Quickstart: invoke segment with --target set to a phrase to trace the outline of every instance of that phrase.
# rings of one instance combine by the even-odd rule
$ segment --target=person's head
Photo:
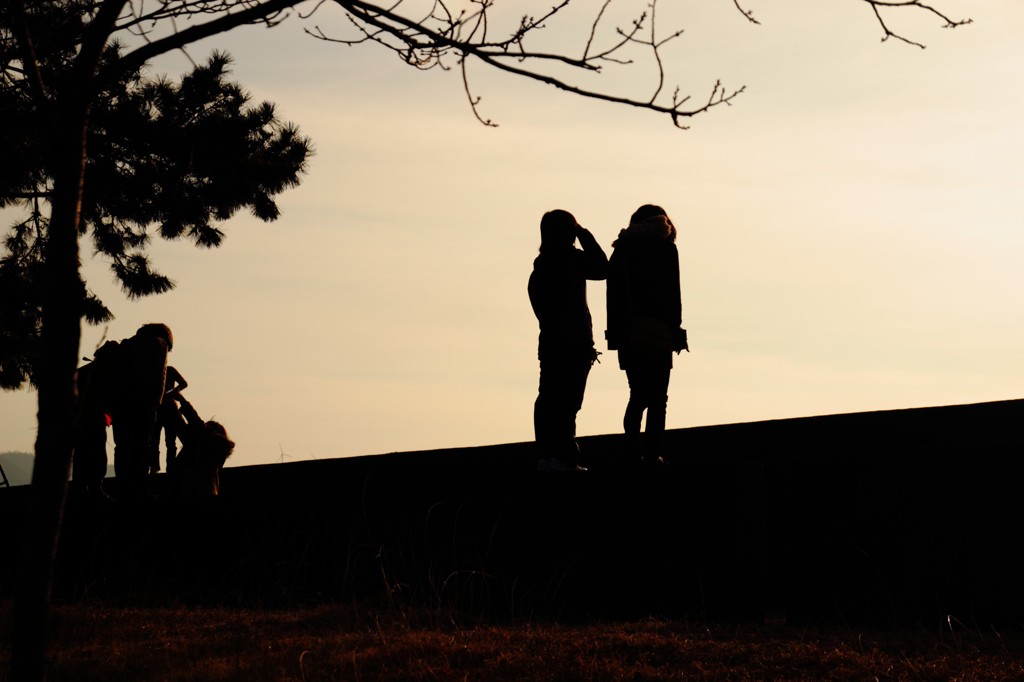
[[[667,212],[662,207],[651,204],[645,204],[635,210],[630,219],[630,224],[637,223],[653,216],[667,216]]]
[[[203,450],[205,455],[220,468],[233,451],[235,444],[228,436],[225,427],[217,421],[209,420],[204,423],[204,435]]]
[[[663,208],[657,205],[649,204],[645,204],[636,209],[630,219],[630,225],[646,224],[661,233],[672,241],[676,239],[677,231],[673,223]]]
[[[164,340],[167,346],[168,351],[172,350],[173,344],[173,336],[171,330],[166,324],[160,323],[148,323],[143,325],[137,330],[136,335],[143,336],[151,336]]]
[[[572,214],[565,210],[558,209],[547,212],[543,216],[540,224],[541,236],[541,251],[571,247],[576,238],[577,222]]]

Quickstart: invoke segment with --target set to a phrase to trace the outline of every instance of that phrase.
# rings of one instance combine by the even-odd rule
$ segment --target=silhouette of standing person
[[[540,457],[538,468],[542,470],[567,471],[584,470],[579,461],[579,450],[576,440],[576,416],[582,405],[589,372],[598,355],[594,345],[591,316],[586,297],[586,280],[605,280],[608,264],[607,256],[591,233],[579,225],[572,214],[563,210],[554,210],[544,214],[540,223],[541,237],[540,253],[535,260],[528,288],[529,297],[540,328],[538,351],[540,366],[539,388],[534,407],[534,431]],[[581,249],[573,246],[578,239]]]
[[[673,363],[672,353],[688,349],[685,330],[681,326],[680,276],[675,227],[663,208],[648,204],[637,209],[614,243],[609,265],[607,288],[607,339],[609,349],[618,351],[620,368],[625,370],[629,387],[629,397],[622,424],[629,443],[630,456],[641,463],[663,465],[662,440],[665,428],[669,382]],[[641,441],[641,424],[645,410],[647,414],[644,435]]]
[[[175,427],[177,421],[175,417],[178,409],[175,399],[189,384],[174,366],[168,365],[166,369],[165,389],[157,414],[157,421],[151,442],[148,465],[149,473],[156,473],[160,471],[159,444],[161,431],[163,431],[166,451],[165,458],[165,464],[168,471],[173,467],[175,458],[177,454],[177,434]]]
[[[150,448],[157,422],[157,412],[161,404],[166,384],[167,356],[174,344],[171,330],[164,324],[152,323],[141,326],[134,336],[119,343],[119,367],[117,384],[113,394],[111,418],[114,440],[114,464],[119,493],[127,497],[145,497],[144,486]]]
[[[111,423],[112,403],[118,369],[118,342],[108,341],[95,351],[93,359],[78,369],[76,379],[78,398],[75,447],[73,453],[72,479],[81,486],[86,494],[98,498],[108,498],[102,486],[107,470],[107,429]]]

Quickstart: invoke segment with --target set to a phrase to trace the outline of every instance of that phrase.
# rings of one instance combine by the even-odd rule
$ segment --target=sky
[[[679,228],[683,313],[692,351],[676,358],[668,407],[668,428],[1024,398],[1024,169],[1024,99],[1018,90],[1024,65],[1024,5],[1017,0],[933,0],[937,9],[974,23],[949,31],[937,17],[906,8],[887,14],[891,26],[927,49],[883,37],[870,7],[858,1],[744,2],[762,24],[753,26],[725,1],[659,5],[658,30],[685,29],[663,54],[668,79],[700,102],[719,78],[728,90],[746,86],[733,103],[695,117],[680,131],[662,114],[582,98],[471,63],[470,81],[482,114],[500,127],[483,127],[473,117],[458,72],[419,72],[376,45],[346,46],[313,40],[302,27],[341,28],[337,9],[326,5],[306,22],[294,15],[274,29],[245,28],[188,49],[197,62],[217,48],[234,55],[234,78],[314,140],[315,154],[301,186],[280,196],[281,219],[267,224],[241,214],[222,225],[228,237],[218,250],[199,250],[188,243],[153,243],[155,267],[178,283],[173,293],[126,301],[105,265],[83,250],[87,283],[117,315],[108,326],[84,329],[80,355],[89,356],[102,338],[126,339],[144,322],[165,321],[176,335],[170,362],[190,381],[185,393],[203,417],[221,420],[237,444],[229,466],[529,441],[537,383],[537,325],[525,293],[545,210],[569,209],[607,251],[637,205],[662,204]],[[626,377],[604,345],[604,283],[591,282],[588,292],[601,363],[593,369],[578,423],[579,435],[617,433],[627,397]],[[0,393],[0,451],[31,451],[35,436],[35,393]],[[638,61],[579,81],[612,92],[648,97],[658,76],[652,62]],[[582,2],[540,36],[544,47],[580,51],[601,2]],[[179,54],[154,63],[152,73],[181,74],[188,63]]]

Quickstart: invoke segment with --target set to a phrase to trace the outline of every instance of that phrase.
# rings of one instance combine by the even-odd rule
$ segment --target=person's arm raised
[[[595,280],[606,280],[608,269],[608,259],[605,253],[593,235],[585,227],[577,226],[576,236],[583,250],[585,267],[584,272],[586,279]]]

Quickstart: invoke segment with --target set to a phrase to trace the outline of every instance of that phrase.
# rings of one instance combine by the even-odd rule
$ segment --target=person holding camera
[[[598,355],[594,345],[591,314],[587,303],[586,280],[604,280],[607,274],[608,258],[591,233],[579,225],[571,213],[559,209],[545,213],[540,223],[541,237],[540,253],[535,260],[528,287],[529,298],[540,327],[538,346],[540,373],[538,393],[534,407],[534,431],[539,454],[538,469],[556,471],[585,471],[579,460],[579,449],[576,440],[576,417],[582,406],[588,375]],[[577,240],[581,248],[574,247]]]
[[[642,464],[663,464],[662,441],[665,429],[669,381],[673,363],[672,354],[688,349],[685,329],[681,328],[681,300],[678,250],[675,243],[677,230],[664,209],[659,206],[647,204],[637,209],[631,217],[629,226],[622,230],[614,243],[607,280],[607,341],[609,350],[617,350],[620,368],[626,372],[629,388],[629,398],[623,420],[630,456]],[[644,436],[641,442],[641,424],[645,410],[647,414]]]

